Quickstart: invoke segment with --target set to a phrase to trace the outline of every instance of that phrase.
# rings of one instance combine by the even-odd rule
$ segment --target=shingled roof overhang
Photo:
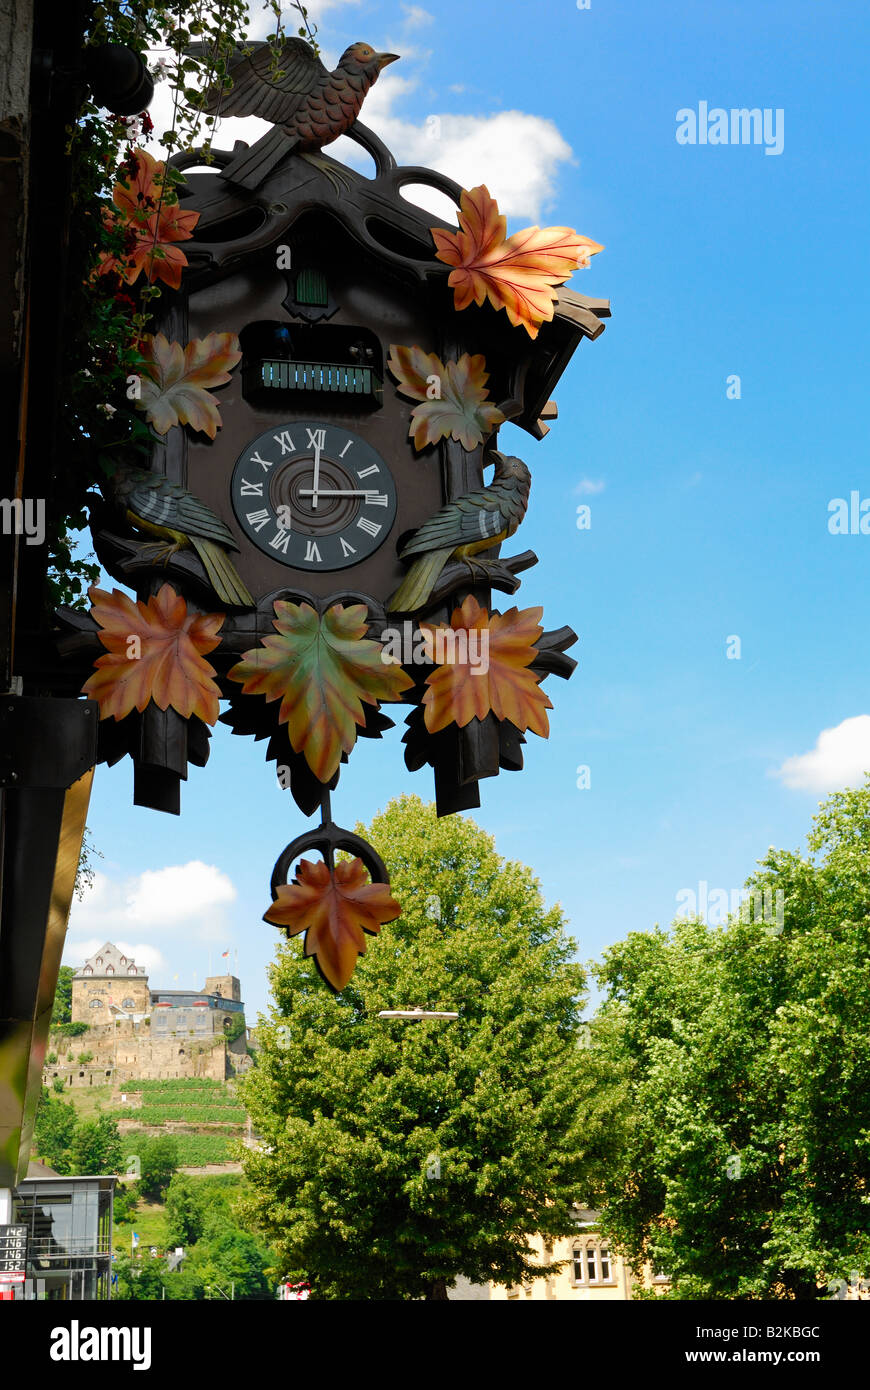
[[[446,280],[451,269],[436,258],[431,227],[448,224],[403,196],[402,190],[413,186],[433,188],[458,205],[463,191],[459,184],[440,172],[420,166],[400,166],[378,136],[357,122],[352,135],[375,159],[375,178],[368,178],[322,154],[323,165],[334,171],[335,185],[323,173],[298,157],[290,156],[254,194],[221,178],[219,171],[245,146],[239,142],[232,152],[214,151],[215,167],[204,173],[201,156],[187,152],[173,161],[188,179],[179,192],[186,208],[201,212],[193,238],[183,246],[190,265],[184,280],[191,291],[222,280],[257,256],[274,261],[275,252],[292,230],[305,235],[313,220],[325,230],[330,223],[348,237],[361,264],[376,265],[379,273],[408,284],[435,285]],[[590,298],[563,286],[552,322],[543,324],[535,341],[489,306],[468,311],[470,324],[476,312],[488,320],[486,338],[497,339],[502,352],[518,362],[511,389],[524,406],[513,422],[540,439],[547,430],[539,419],[555,386],[581,341],[599,337],[611,312],[608,300]]]

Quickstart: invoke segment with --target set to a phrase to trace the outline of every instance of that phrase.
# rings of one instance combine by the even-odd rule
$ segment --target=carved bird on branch
[[[388,611],[413,613],[424,607],[443,569],[450,559],[468,560],[514,534],[526,514],[531,484],[531,473],[521,459],[490,449],[486,459],[495,461],[494,476],[489,485],[477,491],[466,494],[445,506],[418,529],[400,552],[400,558],[412,560],[408,573],[387,604]],[[487,561],[483,560],[476,564],[485,574]]]
[[[152,546],[154,562],[167,562],[176,551],[192,546],[202,562],[214,591],[222,602],[235,606],[252,606],[254,601],[227,553],[228,549],[238,550],[231,532],[203,501],[182,486],[157,473],[126,465],[119,467],[107,484],[101,485],[107,500],[123,512],[128,523],[137,529],[158,538],[162,543]]]
[[[228,74],[234,84],[227,92],[219,81],[203,93],[202,110],[216,116],[256,116],[274,123],[275,127],[221,170],[222,178],[255,190],[287,155],[297,152],[318,168],[325,168],[315,153],[348,131],[356,119],[368,92],[384,67],[397,60],[399,55],[377,51],[361,41],[345,49],[334,72],[328,70],[307,42],[299,38],[285,39],[276,58],[270,44],[260,42],[249,45],[250,54],[238,48],[228,62]],[[193,57],[208,58],[205,45],[191,44],[187,50]]]

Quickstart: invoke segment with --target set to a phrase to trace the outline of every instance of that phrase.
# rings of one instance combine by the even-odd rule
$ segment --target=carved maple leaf
[[[540,607],[519,610],[515,607],[504,614],[488,614],[470,594],[452,615],[450,628],[419,624],[429,659],[443,662],[427,678],[423,703],[426,728],[433,734],[453,722],[464,728],[473,718],[484,719],[490,711],[499,719],[510,721],[521,732],[528,730],[548,738],[549,728],[546,710],[553,705],[539,685],[540,676],[528,669],[537,654],[535,643],[542,633]]]
[[[458,359],[443,363],[436,354],[428,354],[416,346],[409,347],[393,344],[387,366],[397,380],[399,393],[421,402],[412,412],[409,434],[417,451],[450,435],[468,451],[477,447],[506,416],[488,399],[486,363],[483,354],[470,355],[466,352]]]
[[[283,928],[290,937],[306,930],[305,954],[316,958],[317,964],[334,990],[339,991],[347,985],[354,971],[358,956],[366,951],[365,932],[377,935],[382,924],[396,919],[401,913],[401,906],[390,894],[389,884],[369,883],[364,865],[359,858],[339,862],[331,872],[326,863],[301,860],[292,884],[277,886],[278,899],[264,915],[264,920]]]
[[[241,684],[245,694],[263,694],[268,702],[280,699],[279,722],[285,723],[294,752],[303,753],[312,772],[322,782],[328,782],[338,768],[342,753],[349,753],[356,740],[358,727],[365,725],[364,704],[375,705],[381,700],[393,701],[414,683],[400,666],[384,662],[382,644],[365,638],[368,613],[364,605],[332,605],[321,619],[311,605],[275,601],[275,634],[264,638],[261,646],[249,651],[227,674]]]
[[[183,268],[188,264],[186,256],[174,243],[191,238],[201,213],[180,208],[174,189],[165,182],[165,166],[146,151],[136,148],[131,157],[133,168],[126,170],[127,179],[116,182],[113,192],[114,209],[103,208],[104,221],[111,227],[121,227],[128,233],[128,246],[121,256],[106,253],[101,257],[97,274],[115,273],[128,284],[134,283],[143,271],[149,281],[162,280],[172,288],[179,288]]]
[[[454,267],[447,281],[454,290],[455,309],[465,309],[472,301],[481,306],[487,298],[495,309],[505,308],[512,326],[523,326],[532,338],[536,337],[542,322],[552,320],[558,296],[556,286],[567,280],[575,268],[588,265],[590,257],[604,249],[601,245],[567,227],[529,227],[506,238],[506,222],[484,184],[461,194],[458,232],[440,228],[430,228],[438,259]]]
[[[219,714],[219,689],[213,679],[216,670],[203,658],[219,644],[218,632],[224,621],[225,614],[201,614],[189,611],[186,603],[167,582],[148,602],[134,601],[117,589],[110,594],[93,587],[89,590],[92,616],[100,627],[99,638],[108,653],[95,661],[95,673],[89,677],[81,692],[99,701],[101,719],[123,719],[135,709],[142,712],[151,700],[163,711],[171,705],[184,719],[195,715],[208,724],[214,724]]]
[[[187,424],[214,439],[221,420],[218,403],[206,388],[223,385],[231,380],[231,370],[241,359],[240,343],[236,333],[209,333],[204,339],[193,339],[184,349],[178,341],[170,343],[163,334],[145,335],[142,352],[140,397],[135,403],[160,435],[165,434],[175,424]]]

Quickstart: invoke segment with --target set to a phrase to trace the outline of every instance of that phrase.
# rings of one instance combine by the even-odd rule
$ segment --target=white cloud
[[[222,912],[237,896],[235,887],[229,877],[215,866],[195,860],[186,864],[147,871],[123,881],[112,880],[102,873],[96,872],[92,888],[86,890],[82,902],[74,901],[69,930],[74,934],[100,935],[99,946],[109,939],[119,944],[116,934],[125,927],[156,932],[183,924],[190,925],[199,939],[214,938],[224,933]]]
[[[414,70],[430,56],[404,45],[402,72],[389,67],[367,96],[361,117],[393,151],[399,163],[425,165],[446,174],[467,189],[484,182],[506,216],[537,223],[555,200],[560,165],[575,162],[571,148],[551,120],[515,109],[491,114],[457,114],[430,112],[417,121],[405,118],[395,109],[414,92],[419,82]],[[215,124],[214,148],[231,149],[236,139],[252,144],[270,128],[268,123],[255,117],[231,117]],[[150,113],[158,136],[172,123],[171,87],[164,81],[157,86]],[[368,174],[372,166],[357,144],[344,137],[327,147],[327,153]],[[420,187],[413,189],[413,200],[443,220],[448,203],[441,194]],[[334,66],[339,54],[323,50],[326,66]],[[158,156],[165,153],[154,139],[149,144]],[[411,5],[412,15],[428,13]]]
[[[398,99],[413,89],[413,79],[399,79],[398,73],[390,83],[389,79],[375,86],[367,99],[363,118],[391,149],[399,163],[428,166],[448,175],[466,189],[485,183],[504,215],[537,222],[555,198],[559,165],[573,160],[572,150],[551,120],[517,110],[503,111],[490,115],[429,113],[419,122],[409,121],[393,111]],[[421,189],[414,199],[440,215],[437,194],[433,201]]]
[[[434,16],[429,12],[420,6],[416,5],[402,4],[401,8],[405,16],[404,24],[409,28],[425,26],[434,22]]]
[[[63,963],[77,968],[104,945],[108,939],[113,939],[123,954],[134,961],[138,967],[143,968],[150,975],[167,968],[165,959],[159,949],[147,943],[134,943],[127,940],[109,938],[104,936],[72,941],[67,938],[63,954]]]
[[[577,495],[596,495],[602,493],[605,489],[606,484],[603,479],[595,480],[585,477],[578,482],[573,491]]]
[[[821,731],[815,747],[808,752],[788,758],[771,775],[781,778],[785,785],[793,789],[826,792],[857,786],[863,782],[865,771],[870,771],[870,715],[860,715],[843,720],[839,725]]]

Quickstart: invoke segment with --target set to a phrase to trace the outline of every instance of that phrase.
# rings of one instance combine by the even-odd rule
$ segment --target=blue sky
[[[546,682],[554,706],[548,743],[529,735],[525,771],[484,782],[477,821],[495,836],[500,853],[532,865],[550,902],[561,901],[583,960],[630,932],[672,920],[682,888],[738,888],[769,845],[801,846],[819,799],[870,768],[870,663],[865,642],[870,535],[831,535],[830,500],[870,494],[866,439],[868,183],[865,92],[870,21],[860,4],[734,0],[729,6],[594,0],[586,11],[571,3],[354,4],[311,5],[327,60],[359,38],[402,55],[372,91],[364,115],[404,163],[435,163],[468,186],[485,181],[516,229],[532,222],[566,224],[606,245],[571,287],[612,301],[613,316],[599,341],[582,345],[555,392],[561,416],[541,444],[507,426],[501,441],[525,459],[534,475],[530,511],[513,546],[537,550],[541,563],[525,575],[519,603],[544,605],[546,626],[573,625],[580,665],[570,683]],[[155,984],[199,982],[223,950],[237,951],[244,994],[254,1011],[266,1001],[266,968],[279,935],[262,921],[274,859],[306,824],[255,745],[217,726],[207,769],[192,769],[179,819],[133,807],[131,764],[98,768],[89,821],[103,858],[98,893],[73,910],[66,961],[111,936],[155,964]],[[352,755],[334,802],[337,820],[350,827],[405,789],[432,798],[430,774],[404,772],[400,723],[384,742],[363,741]],[[700,104],[782,110],[783,150],[768,156],[763,145],[677,144],[677,112]],[[577,530],[576,507],[591,507],[591,528]],[[741,659],[726,659],[727,638],[740,637]],[[727,378],[740,377],[740,399],[726,398]],[[591,786],[576,788],[579,765],[589,766]]]

